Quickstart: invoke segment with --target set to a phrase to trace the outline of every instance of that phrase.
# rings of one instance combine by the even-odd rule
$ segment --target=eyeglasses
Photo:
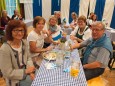
[[[78,21],[78,24],[83,24],[85,22],[83,21]]]
[[[26,31],[24,30],[12,30],[16,33],[20,33],[18,32],[24,33]]]
[[[93,28],[90,30],[97,32],[104,30],[102,29],[93,29]]]

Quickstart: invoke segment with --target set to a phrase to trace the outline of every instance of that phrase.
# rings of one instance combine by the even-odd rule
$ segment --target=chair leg
[[[114,61],[115,63],[115,58],[114,58],[111,65],[111,70],[115,69],[114,67],[113,69]]]

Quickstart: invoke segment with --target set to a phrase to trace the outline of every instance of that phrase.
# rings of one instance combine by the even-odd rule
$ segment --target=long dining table
[[[43,60],[40,66],[39,70],[37,70],[35,79],[33,81],[31,86],[87,86],[87,83],[84,72],[80,59],[78,52],[78,49],[74,49],[71,53],[71,56],[69,58],[73,57],[77,59],[76,60],[80,62],[80,66],[79,73],[77,77],[72,77],[70,74],[70,72],[64,72],[64,68],[67,68],[70,63],[66,61],[69,59],[66,58],[64,59],[63,64],[64,65],[62,65],[59,67],[58,67],[51,69],[47,69],[45,65],[48,61],[49,60],[43,59]],[[55,59],[54,61],[50,61],[53,63],[55,63]]]
[[[111,40],[111,41],[115,41],[115,29],[107,29],[105,32],[107,35]]]

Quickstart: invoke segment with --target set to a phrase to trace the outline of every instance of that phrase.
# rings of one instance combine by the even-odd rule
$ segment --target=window
[[[10,16],[11,18],[14,13],[15,8],[16,10],[17,4],[17,0],[6,0],[6,9],[9,16]]]

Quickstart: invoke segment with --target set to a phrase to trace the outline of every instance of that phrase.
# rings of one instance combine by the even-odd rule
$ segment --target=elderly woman
[[[44,42],[53,43],[53,40],[49,38],[48,33],[47,31],[43,30],[45,23],[45,19],[42,17],[38,16],[34,18],[33,24],[34,30],[30,32],[27,38],[29,44],[30,54],[31,52],[31,57],[33,61],[35,66],[38,67],[39,67],[40,63],[41,63],[42,59],[40,56],[40,53],[48,51],[52,49],[52,47],[50,46],[46,48],[43,48]]]
[[[57,25],[57,19],[53,14],[51,17],[50,15],[48,27],[49,34],[54,41],[56,41],[62,37],[63,31],[62,31],[60,26]]]
[[[81,41],[88,39],[90,36],[91,38],[91,32],[90,28],[86,25],[86,17],[84,16],[80,16],[78,19],[78,26],[73,30],[75,31],[72,31],[70,35],[71,35],[71,39],[76,40],[79,42],[83,42]]]
[[[78,17],[76,13],[74,12],[72,12],[71,15],[72,19],[73,19],[71,23],[70,24],[70,25],[67,24],[63,27],[66,28],[72,28],[73,31],[77,25]]]
[[[72,12],[71,16],[73,20],[70,24],[70,27],[74,30],[77,25],[78,17],[76,13],[74,12]]]
[[[6,42],[1,46],[0,51],[0,67],[4,77],[6,80],[6,82],[7,86],[31,86],[32,81],[34,78],[35,66],[34,68],[33,63],[29,55],[28,47],[26,41],[27,40],[23,40],[26,38],[26,31],[27,33],[26,25],[22,22],[18,20],[11,20],[8,24],[7,28],[6,29],[6,36],[7,42]]]
[[[88,26],[91,27],[91,23],[92,24],[97,21],[97,15],[96,14],[92,15],[93,16],[89,19],[88,23]]]

